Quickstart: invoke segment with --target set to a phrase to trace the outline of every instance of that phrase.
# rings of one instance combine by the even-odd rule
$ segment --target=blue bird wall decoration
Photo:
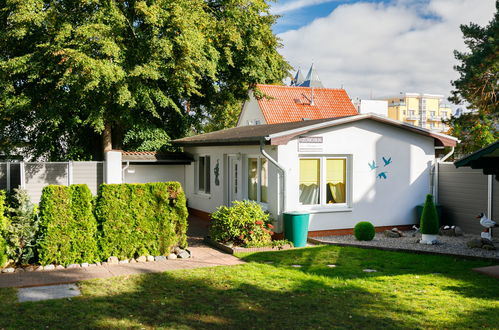
[[[372,163],[368,163],[369,166],[371,170],[373,170],[379,167],[377,166],[375,161],[373,159]]]
[[[382,159],[384,163],[384,167],[390,164],[391,164],[392,160],[391,157],[388,159],[387,159],[384,157],[382,157]]]
[[[389,172],[382,172],[380,173],[376,176],[380,179],[387,179],[387,175],[385,175]]]

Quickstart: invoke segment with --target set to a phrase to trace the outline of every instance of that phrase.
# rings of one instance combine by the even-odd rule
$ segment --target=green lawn
[[[249,263],[244,265],[180,271],[165,273],[80,282],[83,295],[79,298],[30,303],[15,303],[15,289],[0,289],[0,328],[59,328],[84,327],[152,328],[159,327],[180,329],[203,328],[309,329],[318,328],[491,328],[499,327],[499,280],[483,276],[471,271],[473,267],[484,266],[492,263],[437,256],[433,256],[329,246],[274,252],[250,254],[243,256]],[[363,268],[377,269],[376,273],[364,273]],[[291,267],[299,263],[301,268]],[[334,269],[327,264],[336,264]]]

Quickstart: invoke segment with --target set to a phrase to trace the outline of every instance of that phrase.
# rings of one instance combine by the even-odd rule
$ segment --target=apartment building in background
[[[446,132],[449,128],[441,121],[444,119],[449,119],[452,114],[450,106],[445,103],[443,95],[414,93],[400,93],[399,95],[381,98],[388,102],[388,117],[409,123],[413,125],[428,129],[437,132]]]

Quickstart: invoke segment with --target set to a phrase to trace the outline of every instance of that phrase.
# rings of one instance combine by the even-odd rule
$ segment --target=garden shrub
[[[13,260],[16,264],[23,265],[35,262],[36,260],[37,241],[39,232],[39,222],[38,209],[31,201],[27,191],[23,189],[14,189],[12,194],[9,199],[10,206],[7,213],[9,218],[9,222],[6,228],[7,252],[9,259]]]
[[[255,246],[262,246],[271,243],[272,225],[270,224],[269,215],[263,211],[261,207],[258,203],[251,201],[234,201],[232,207],[223,206],[219,207],[211,216],[212,221],[210,229],[210,236],[215,241],[223,243],[231,242],[237,246],[244,246],[248,247]]]
[[[92,195],[89,189],[86,185],[73,185],[69,187],[65,186],[50,185],[43,188],[40,205],[40,240],[38,245],[39,261],[42,265],[54,263],[65,265],[86,262],[90,263],[98,261],[98,248],[96,240],[97,228],[97,223],[92,211]]]
[[[362,222],[357,223],[354,228],[354,236],[355,236],[357,240],[364,241],[369,241],[373,239],[375,235],[375,228],[372,223],[366,221],[362,221]]]
[[[439,219],[437,211],[433,201],[433,197],[431,194],[427,194],[420,221],[420,230],[422,234],[437,235],[439,231]]]
[[[5,192],[2,190],[0,190],[0,268],[4,266],[7,261],[7,246],[5,238],[7,226],[7,220],[5,216]]]
[[[159,183],[135,184],[104,184],[100,186],[96,204],[95,213],[101,229],[99,241],[103,258],[115,256],[121,259],[137,257],[143,255],[168,255],[174,246],[186,247],[187,214],[186,198],[179,182],[157,182]]]

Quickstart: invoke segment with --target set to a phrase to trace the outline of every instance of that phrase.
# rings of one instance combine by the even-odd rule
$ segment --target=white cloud
[[[374,97],[396,94],[402,91],[441,94],[448,96],[452,87],[449,82],[458,77],[452,67],[457,63],[453,56],[453,49],[465,50],[459,25],[474,22],[483,26],[491,20],[495,11],[495,0],[429,0],[425,2],[406,0],[399,0],[388,4],[360,2],[340,5],[327,17],[318,19],[299,29],[279,34],[284,46],[281,52],[294,68],[301,67],[305,74],[313,60],[325,87],[337,88],[343,85],[351,97],[368,98],[372,92]]]
[[[289,1],[282,1],[272,6],[272,13],[281,15],[289,12],[304,8],[330,2],[338,2],[343,0],[293,0]]]

